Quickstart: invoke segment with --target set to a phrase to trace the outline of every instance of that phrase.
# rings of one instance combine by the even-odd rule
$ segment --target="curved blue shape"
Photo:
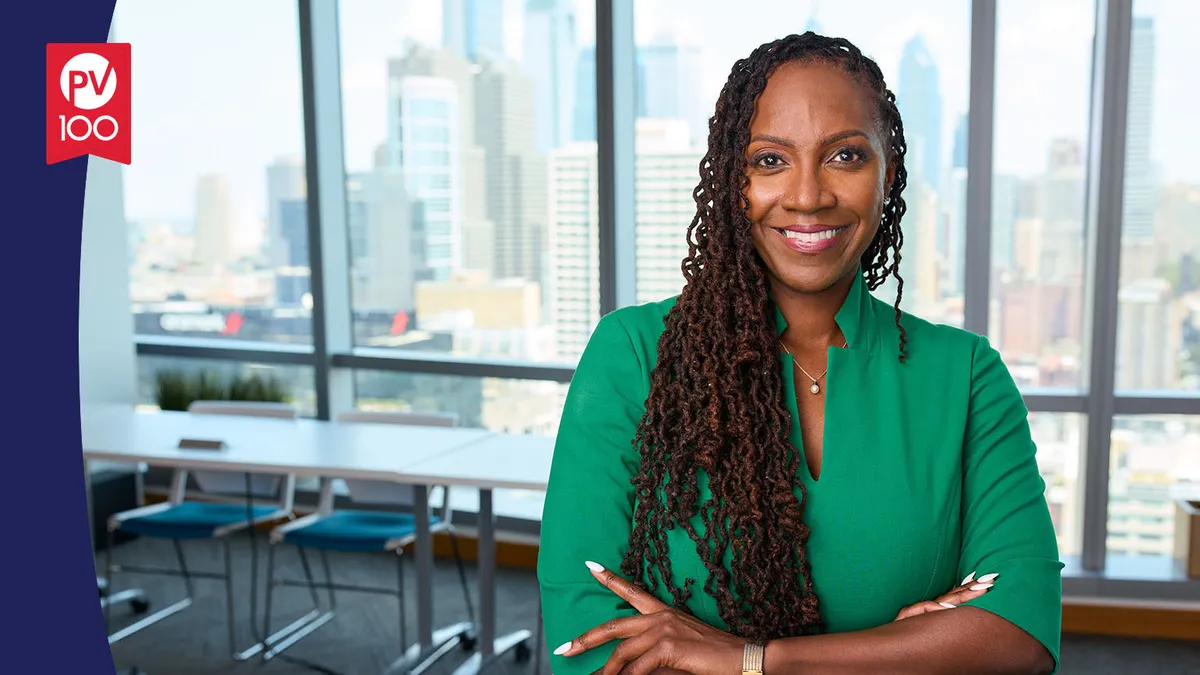
[[[5,609],[18,624],[14,647],[4,653],[4,672],[115,673],[97,594],[96,572],[86,509],[79,412],[78,311],[81,231],[87,156],[46,165],[46,43],[106,43],[116,0],[46,0],[4,5],[6,82],[4,112],[6,176],[3,181],[6,259],[0,265],[0,288],[6,289],[4,353],[8,356],[5,372],[9,387],[3,418],[6,484],[0,492],[5,521],[3,567]]]

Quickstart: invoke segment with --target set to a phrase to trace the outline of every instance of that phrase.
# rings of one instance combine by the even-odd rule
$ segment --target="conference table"
[[[443,631],[434,632],[432,612],[433,547],[428,516],[428,487],[435,485],[464,486],[479,490],[479,599],[478,651],[456,671],[456,675],[473,675],[531,636],[526,630],[495,638],[495,521],[492,490],[507,488],[544,491],[549,477],[552,438],[502,434],[480,429],[361,423],[342,423],[308,419],[280,419],[227,415],[203,415],[171,411],[140,412],[128,406],[89,406],[80,411],[84,463],[103,461],[197,471],[223,471],[267,476],[285,474],[308,477],[388,481],[415,485],[417,599],[419,640],[387,672],[407,671],[418,659],[427,664],[445,652]],[[215,450],[178,447],[180,439],[221,439],[225,447]],[[437,643],[443,646],[430,655]]]

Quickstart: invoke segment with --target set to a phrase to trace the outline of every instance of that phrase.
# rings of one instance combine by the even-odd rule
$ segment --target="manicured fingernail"
[[[978,590],[985,590],[992,587],[995,584],[989,583],[982,583],[973,585],[968,589],[973,591]]]
[[[981,583],[985,583],[990,582],[994,580],[998,577],[998,573],[992,573],[979,577],[977,581]]]
[[[569,651],[573,643],[569,641],[556,649],[553,653],[555,655],[562,655]]]
[[[973,581],[975,576],[975,572],[973,572],[965,578],[960,582],[960,586],[965,585]]]
[[[602,572],[606,569],[601,565],[595,562],[589,561],[584,562],[590,570],[594,572]]]
[[[954,608],[957,606],[952,604],[944,602],[939,602],[938,604],[946,608]]]

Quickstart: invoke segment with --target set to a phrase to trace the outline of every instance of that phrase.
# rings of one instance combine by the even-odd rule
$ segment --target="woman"
[[[715,107],[683,270],[687,282],[679,298],[615,311],[601,319],[577,367],[560,426],[544,514],[538,572],[549,645],[563,644],[551,659],[555,675],[686,672],[698,675],[879,672],[948,673],[1052,672],[1058,667],[1062,571],[1021,396],[997,353],[984,338],[901,313],[901,258],[905,144],[900,116],[877,65],[847,41],[805,33],[764,45],[735,65]],[[891,277],[897,278],[895,306],[875,299],[869,292]]]

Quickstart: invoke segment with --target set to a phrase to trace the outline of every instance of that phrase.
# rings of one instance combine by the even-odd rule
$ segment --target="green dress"
[[[1000,574],[993,589],[969,604],[1000,615],[1042,642],[1058,664],[1061,626],[1061,564],[1022,397],[996,350],[981,336],[904,315],[909,360],[901,365],[893,307],[871,295],[859,274],[835,319],[848,341],[848,349],[829,348],[825,392],[825,434],[819,481],[801,461],[800,479],[809,494],[804,517],[812,529],[807,550],[827,632],[859,631],[889,623],[903,606],[939,596],[972,572]],[[591,560],[617,571],[627,548],[635,499],[630,481],[641,459],[631,442],[644,411],[664,318],[676,299],[615,310],[601,319],[581,358],[571,384],[558,433],[542,523],[538,572],[548,647],[553,648],[608,620],[637,613],[594,580],[584,563]],[[709,624],[725,630],[714,599],[702,590],[708,575],[688,534],[678,529],[667,534],[674,578],[697,580],[688,609]],[[603,666],[616,642],[575,657],[551,656],[554,675],[586,675]],[[781,366],[793,446],[802,450],[792,359],[783,353]],[[708,499],[707,478],[700,474],[701,499]],[[670,596],[660,584],[660,599],[670,605]],[[778,332],[786,326],[777,310]]]

